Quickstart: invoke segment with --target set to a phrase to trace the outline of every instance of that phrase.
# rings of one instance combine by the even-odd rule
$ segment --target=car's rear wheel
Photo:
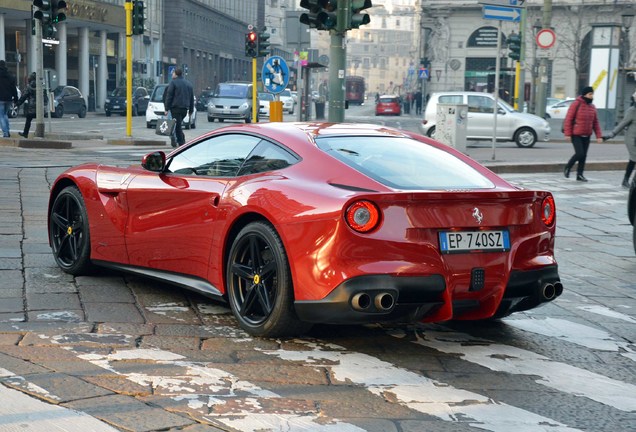
[[[278,337],[301,333],[308,330],[312,325],[298,321],[293,306],[294,296],[289,262],[280,237],[271,225],[263,222],[254,222],[245,226],[239,233],[233,243],[228,257],[226,273],[228,299],[233,313],[242,328],[251,335],[263,337]]]
[[[87,113],[87,109],[86,106],[82,106],[78,114],[79,118],[85,118]]]
[[[436,127],[432,127],[428,130],[427,135],[427,136],[431,138],[435,138],[435,135]]]
[[[112,113],[109,111],[105,111],[105,115],[108,117],[110,117]]]
[[[62,118],[64,113],[64,109],[62,105],[59,105],[55,108],[54,113],[55,117],[58,118]]]
[[[534,146],[537,140],[536,134],[532,129],[527,127],[523,127],[516,132],[514,139],[518,147],[525,148],[529,148]]]
[[[79,190],[74,186],[68,186],[59,193],[55,199],[51,208],[49,217],[50,221],[49,234],[55,261],[62,270],[73,275],[79,275],[87,273],[91,270],[92,266],[90,259],[90,237],[88,217],[84,200]]]

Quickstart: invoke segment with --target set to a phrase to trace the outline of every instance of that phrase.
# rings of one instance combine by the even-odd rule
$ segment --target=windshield
[[[320,137],[315,140],[319,148],[358,171],[391,188],[403,190],[412,190],[485,189],[494,187],[493,183],[469,165],[456,157],[440,149],[409,138],[365,136],[341,136],[337,137]]]
[[[110,96],[115,97],[122,97],[126,96],[126,88],[122,87],[118,87],[120,88],[116,88],[111,92]]]
[[[218,97],[235,98],[244,99],[248,97],[248,86],[244,84],[232,84],[224,83],[218,85],[214,96]]]
[[[289,90],[284,90],[279,94],[282,96],[292,97],[291,96],[291,91]]]
[[[165,90],[167,87],[167,85],[163,85],[161,86],[157,86],[154,91],[152,97],[151,101],[154,102],[163,102],[163,98]]]
[[[258,96],[260,100],[269,101],[273,101],[275,96],[270,93],[258,93]]]
[[[64,88],[63,86],[59,86],[55,88],[54,91],[53,90],[55,96],[60,96]]]

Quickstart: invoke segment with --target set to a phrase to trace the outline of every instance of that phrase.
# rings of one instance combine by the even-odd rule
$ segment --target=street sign
[[[483,19],[494,19],[504,21],[519,22],[521,18],[521,9],[513,7],[508,7],[488,5],[483,5]]]
[[[554,31],[550,29],[541,29],[537,34],[535,39],[538,47],[544,49],[552,48],[555,43],[556,39],[556,35]]]
[[[421,68],[420,70],[419,68],[419,79],[428,79],[429,77],[429,70],[425,68]]]
[[[277,94],[283,91],[287,86],[289,82],[289,69],[284,59],[279,56],[272,56],[267,59],[263,65],[262,72],[262,79],[264,87],[271,93]]]

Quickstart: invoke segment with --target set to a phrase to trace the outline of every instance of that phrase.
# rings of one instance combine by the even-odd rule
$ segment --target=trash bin
[[[317,120],[324,119],[325,117],[325,102],[315,102],[315,106],[316,118]]]

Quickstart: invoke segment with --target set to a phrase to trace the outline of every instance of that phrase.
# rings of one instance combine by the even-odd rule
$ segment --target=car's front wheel
[[[81,108],[80,106],[80,110],[78,114],[79,118],[85,118],[87,113],[87,109],[86,106],[82,106]]]
[[[537,137],[535,133],[532,129],[527,127],[523,127],[516,132],[514,139],[518,147],[525,148],[529,148],[534,146],[537,140]]]
[[[62,105],[59,105],[55,108],[54,113],[55,117],[58,118],[62,118],[64,113],[64,109]]]
[[[238,234],[231,247],[227,263],[226,274],[228,299],[233,313],[242,328],[253,336],[268,337],[278,337],[301,333],[309,329],[311,325],[298,321],[293,306],[294,299],[292,282],[288,259],[280,237],[271,225],[263,222],[254,222],[245,226]]]
[[[87,273],[93,267],[90,259],[90,237],[88,217],[84,200],[79,190],[74,186],[68,186],[57,195],[50,210],[49,219],[49,236],[55,261],[62,270],[73,275],[79,275]]]
[[[427,135],[429,138],[435,138],[435,135],[436,127],[432,127],[428,130]]]

